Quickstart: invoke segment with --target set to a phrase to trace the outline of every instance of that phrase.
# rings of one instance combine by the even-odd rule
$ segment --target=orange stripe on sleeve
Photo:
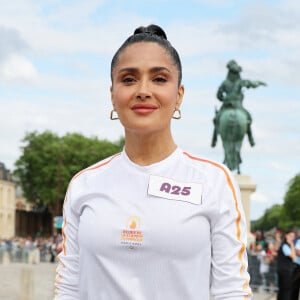
[[[205,162],[211,164],[215,166],[223,171],[226,177],[227,182],[233,195],[234,200],[235,204],[235,208],[237,215],[237,217],[235,221],[237,233],[237,240],[241,243],[241,247],[238,254],[238,258],[242,263],[242,258],[243,254],[246,249],[246,245],[241,240],[241,229],[240,225],[241,217],[241,213],[239,208],[238,203],[236,192],[233,183],[227,170],[221,165],[215,162],[208,160],[192,156],[186,152],[182,153],[194,160]],[[240,271],[241,275],[245,270],[245,266],[242,264]]]

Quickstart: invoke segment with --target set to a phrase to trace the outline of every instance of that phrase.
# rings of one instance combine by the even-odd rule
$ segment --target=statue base
[[[250,197],[253,192],[255,192],[256,188],[256,184],[253,183],[250,176],[237,174],[236,176],[235,174],[235,178],[240,188],[242,204],[244,209],[248,233],[248,240],[251,239],[252,234],[250,232],[250,227],[251,229],[250,222]],[[248,244],[249,246],[249,241]]]

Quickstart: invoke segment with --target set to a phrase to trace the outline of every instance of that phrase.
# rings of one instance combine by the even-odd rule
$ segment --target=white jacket
[[[210,291],[216,300],[225,299],[250,299],[249,277],[247,270],[246,239],[246,225],[238,187],[232,175],[224,165],[204,159],[194,157],[177,148],[169,157],[162,161],[148,166],[140,166],[130,161],[125,151],[102,161],[80,172],[72,179],[67,192],[64,205],[63,250],[60,254],[56,282],[56,300],[209,300]]]

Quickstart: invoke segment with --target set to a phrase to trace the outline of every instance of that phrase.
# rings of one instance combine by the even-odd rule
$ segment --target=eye
[[[135,78],[131,76],[126,76],[122,78],[121,81],[126,84],[129,84],[134,82],[135,80]]]
[[[168,81],[167,80],[165,77],[161,76],[158,76],[154,78],[154,81],[159,83],[163,83]]]

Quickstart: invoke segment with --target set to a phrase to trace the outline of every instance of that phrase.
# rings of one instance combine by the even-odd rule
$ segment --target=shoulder
[[[227,180],[231,179],[232,175],[231,171],[223,164],[207,158],[194,155],[189,153],[190,152],[182,151],[183,156],[186,163],[192,165],[194,168],[199,169],[204,172],[208,175],[212,175],[216,176],[218,175],[223,177],[227,179]]]
[[[194,168],[195,172],[201,172],[203,177],[207,180],[205,181],[208,187],[209,186],[211,192],[218,193],[222,193],[226,190],[230,192],[236,202],[238,201],[239,189],[237,182],[233,174],[228,168],[228,167],[223,164],[210,159],[193,155],[187,152],[183,151],[183,159],[186,165],[187,163],[192,168]]]
[[[289,256],[291,252],[291,250],[289,246],[287,245],[289,244],[284,243],[282,246],[282,250],[284,255],[287,256]]]
[[[96,187],[102,182],[107,170],[114,166],[120,156],[120,153],[114,155],[102,160],[97,163],[86,168],[77,173],[71,180],[68,186],[66,193],[65,200],[65,204],[70,202],[70,205],[78,208],[84,200],[89,193],[93,192]]]
[[[98,174],[103,172],[108,168],[112,167],[116,161],[117,161],[120,156],[121,153],[116,153],[118,154],[113,155],[102,160],[80,171],[72,178],[71,183],[75,181],[80,181],[85,179],[89,177],[92,177]]]

